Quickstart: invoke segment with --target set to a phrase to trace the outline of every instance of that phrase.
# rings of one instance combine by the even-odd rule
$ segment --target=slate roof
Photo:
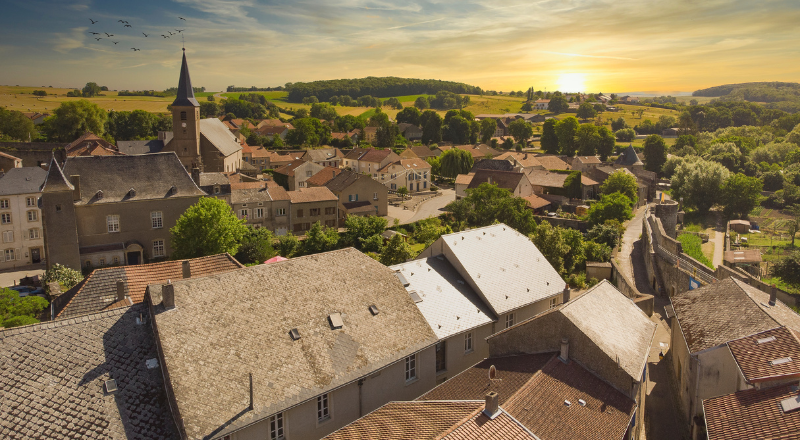
[[[328,183],[337,176],[347,171],[338,168],[330,167],[326,167],[321,170],[305,181],[307,186],[322,186]]]
[[[323,184],[325,186],[331,191],[335,193],[340,193],[362,177],[367,178],[371,178],[349,170],[342,169],[337,175]],[[314,179],[315,176],[308,180]]]
[[[41,188],[48,174],[49,173],[40,167],[24,167],[9,169],[0,179],[0,195],[6,195],[29,194],[41,192]]]
[[[762,389],[749,389],[726,395],[703,400],[703,405],[706,422],[706,426],[709,440],[744,440],[767,439],[796,439],[800,437],[800,411],[796,410],[787,413],[782,410],[781,402],[786,399],[800,399],[796,382],[789,384]]]
[[[142,304],[68,320],[43,323],[0,331],[0,402],[0,437],[7,439],[51,438],[56,439],[179,439],[167,401],[153,333],[149,323],[147,307]],[[114,378],[118,390],[112,394],[105,393],[104,382]],[[156,359],[155,368],[148,368],[147,361]],[[144,316],[146,321],[142,326],[137,323],[139,316]]]
[[[484,304],[481,299],[470,286],[466,284],[461,276],[444,257],[430,257],[392,266],[391,269],[400,272],[410,284],[406,289],[410,292],[415,291],[423,301],[415,303],[438,338],[443,339],[451,336],[492,322],[497,319],[490,308]]]
[[[573,168],[564,161],[558,157],[553,155],[540,155],[535,158],[548,170],[570,170]]]
[[[257,202],[273,201],[278,200],[272,196],[276,193],[284,194],[267,186],[266,182],[260,181],[262,182],[251,182],[231,183],[231,204],[239,204]]]
[[[796,330],[800,330],[800,316],[778,300],[775,306],[768,306],[770,295],[733,278],[728,278],[721,281],[675,295],[671,300],[679,324],[691,353],[699,352],[733,340],[776,328],[784,325]]]
[[[503,223],[451,234],[444,235],[431,246],[438,254],[447,254],[457,261],[449,260],[471,286],[491,308],[495,314],[499,315],[556,295],[562,292],[565,282],[533,243],[525,236]],[[440,249],[447,246],[452,256]]]
[[[185,54],[185,49],[182,58],[182,62],[176,98],[173,102],[171,106],[190,106],[199,107],[199,104],[195,98],[193,88],[192,86]]]
[[[514,164],[506,160],[504,160],[497,158],[499,159],[482,159],[474,162],[474,164],[470,172],[475,172],[478,170],[514,171]]]
[[[127,155],[136,154],[147,154],[160,152],[164,147],[164,140],[141,140],[139,141],[118,141],[117,146],[120,152]]]
[[[628,148],[624,150],[615,162],[616,164],[633,166],[631,165],[643,165],[642,161],[641,161],[631,143]]]
[[[242,148],[238,141],[237,137],[231,133],[229,129],[218,119],[214,118],[208,118],[199,120],[200,132],[201,136],[203,136],[222,154],[227,157],[241,150]]]
[[[301,159],[300,159],[296,159],[285,165],[275,169],[274,170],[275,173],[286,175],[291,177],[295,175],[295,170],[307,162]]]
[[[293,191],[287,191],[291,203],[307,203],[338,200],[338,197],[334,194],[326,187],[322,186],[323,187],[299,188]]]
[[[41,190],[43,192],[50,192],[73,191],[74,187],[66,177],[57,162],[53,154],[49,165],[45,181],[42,185]]]
[[[126,295],[130,297],[133,303],[141,303],[144,299],[145,290],[148,284],[165,282],[169,280],[178,280],[183,278],[182,267],[182,259],[157,263],[123,266],[95,269],[83,280],[79,284],[56,298],[53,302],[53,308],[56,319],[68,319],[107,309],[117,301],[116,281],[123,280],[126,284]],[[226,253],[187,260],[194,278],[235,270],[244,266]]]
[[[581,163],[586,164],[599,164],[603,163],[600,160],[597,156],[577,156],[573,159]]]
[[[359,251],[347,249],[295,258],[267,265],[259,265],[209,277],[173,282],[175,308],[164,312],[159,292],[152,292],[156,309],[155,322],[178,408],[188,437],[223,435],[373,372],[435,343],[437,339],[410,297],[392,271]],[[326,317],[332,313],[340,313],[345,326],[333,331]],[[255,410],[241,413],[250,404],[248,373],[253,375]],[[302,337],[294,342],[288,333],[294,327]],[[373,317],[368,308],[375,304],[379,313]],[[208,305],[225,303],[224,307]]]
[[[74,203],[78,204],[96,204],[143,200],[164,199],[172,197],[189,197],[206,195],[197,186],[183,166],[174,152],[141,155],[69,157],[65,162],[63,175],[80,175],[81,199]],[[178,190],[173,195],[170,190],[173,186]],[[136,192],[132,197],[129,192],[132,187]],[[97,191],[102,191],[102,198],[98,197]],[[45,183],[46,190],[50,182]],[[53,172],[51,164],[51,176]]]
[[[225,173],[219,172],[204,172],[199,175],[200,186],[226,185],[230,184],[229,178]]]
[[[554,173],[546,170],[531,170],[527,172],[528,178],[532,185],[550,188],[562,188],[569,174]]]
[[[428,157],[438,157],[437,150],[432,150],[425,146],[413,146],[410,148],[416,156],[425,159]]]
[[[728,342],[728,346],[745,378],[750,383],[766,380],[774,380],[781,376],[794,375],[800,377],[800,340],[797,333],[785,326]],[[772,361],[789,357],[789,362],[772,365]]]
[[[491,179],[491,184],[496,185],[500,188],[507,189],[513,193],[520,184],[521,180],[525,178],[524,174],[520,172],[488,170],[484,169],[477,169],[468,186],[469,189],[478,187],[481,183],[488,183]]]

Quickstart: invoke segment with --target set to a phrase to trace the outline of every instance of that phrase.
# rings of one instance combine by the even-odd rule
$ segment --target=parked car
[[[18,292],[20,297],[35,296],[39,296],[45,298],[46,296],[43,288],[36,288],[28,286],[13,286],[8,289],[14,290]]]

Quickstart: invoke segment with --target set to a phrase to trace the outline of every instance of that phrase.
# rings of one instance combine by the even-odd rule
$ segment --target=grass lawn
[[[425,244],[423,243],[416,243],[418,244],[414,244],[410,245],[411,250],[413,255],[417,255],[425,249]]]
[[[119,97],[117,91],[108,91],[102,92],[104,96],[100,96],[88,98],[66,97],[66,93],[74,89],[0,86],[0,107],[5,107],[10,110],[27,111],[50,112],[66,101],[74,101],[85,99],[96,104],[106,110],[129,111],[139,109],[156,113],[167,112],[166,106],[174,101],[174,97],[154,97],[132,96]],[[37,97],[30,93],[35,90],[45,90],[50,94],[45,97]]]
[[[713,246],[712,244],[710,257],[707,255],[702,248],[702,241],[700,237],[690,234],[682,234],[677,237],[679,242],[681,242],[683,248],[683,252],[705,265],[714,270],[713,264],[710,258],[713,258]]]
[[[782,279],[777,277],[771,278],[762,278],[761,282],[762,281],[768,284],[775,284],[779,288],[789,293],[794,294],[800,294],[800,290],[798,287],[785,283]]]

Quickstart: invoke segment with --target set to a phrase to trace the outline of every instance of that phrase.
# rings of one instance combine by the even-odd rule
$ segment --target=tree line
[[[301,103],[304,97],[316,96],[320,101],[329,101],[331,97],[347,95],[351,97],[368,95],[376,97],[385,97],[424,94],[432,94],[438,91],[446,91],[458,94],[482,94],[482,90],[478,87],[458,82],[424,79],[389,77],[367,77],[356,79],[344,79],[289,83],[285,88],[289,93],[287,98],[289,102]]]

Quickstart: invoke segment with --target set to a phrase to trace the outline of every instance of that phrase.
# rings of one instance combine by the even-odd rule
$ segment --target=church
[[[173,132],[159,132],[159,139],[147,141],[118,141],[119,152],[129,155],[163,152],[175,152],[183,165],[190,172],[196,169],[202,172],[237,172],[242,165],[242,148],[234,134],[217,118],[200,119],[200,106],[194,95],[185,53],[183,54],[177,95],[171,107],[173,119]]]

